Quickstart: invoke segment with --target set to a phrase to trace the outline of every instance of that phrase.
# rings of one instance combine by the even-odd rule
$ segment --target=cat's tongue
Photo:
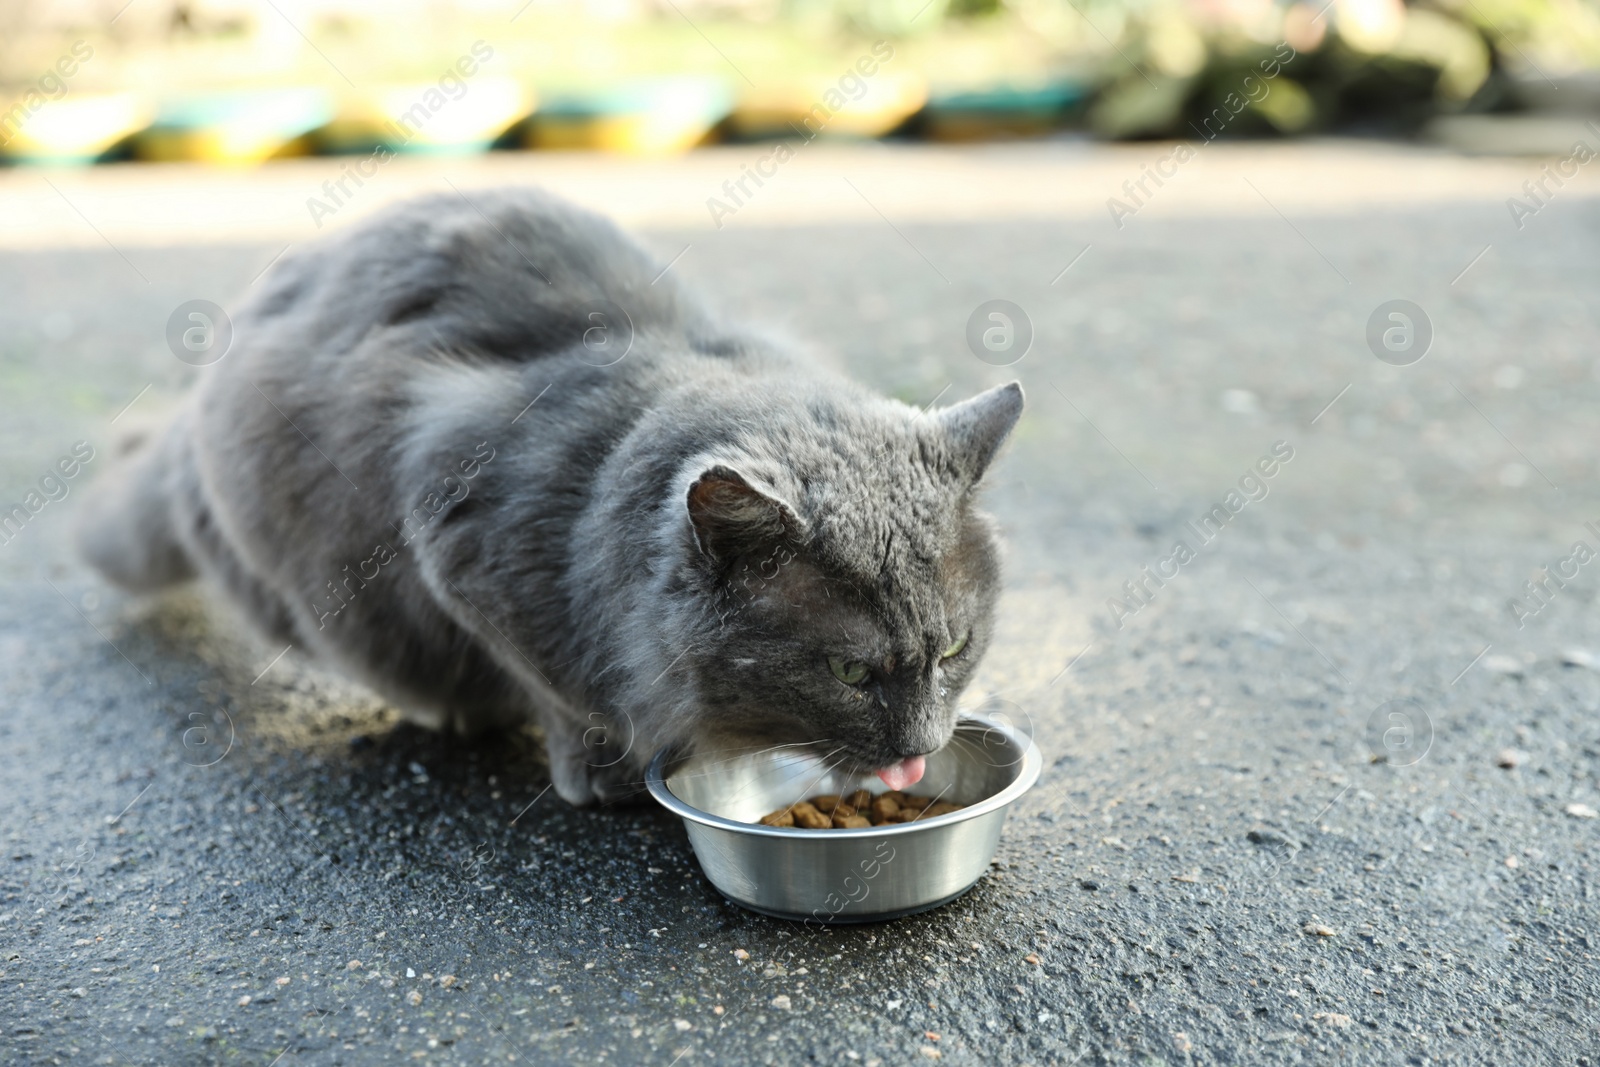
[[[891,766],[876,771],[877,776],[892,790],[902,790],[920,781],[925,772],[925,759],[921,756],[909,758]]]

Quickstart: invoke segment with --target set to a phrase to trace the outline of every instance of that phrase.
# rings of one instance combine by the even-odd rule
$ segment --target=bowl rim
[[[952,812],[922,821],[852,829],[806,829],[790,827],[774,827],[725,818],[697,808],[678,798],[667,785],[667,765],[674,755],[670,747],[658,751],[648,764],[646,785],[653,798],[665,808],[688,821],[741,834],[795,840],[830,840],[905,835],[981,817],[1006,807],[1032,788],[1042,771],[1042,755],[1032,739],[1010,725],[978,714],[967,714],[958,719],[956,729],[972,725],[1002,733],[1009,743],[1021,750],[1018,773],[1006,787],[985,799]]]

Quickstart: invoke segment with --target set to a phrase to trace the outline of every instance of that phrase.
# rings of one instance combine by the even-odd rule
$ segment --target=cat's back
[[[264,280],[264,293],[239,311],[237,337],[279,355],[294,349],[334,363],[365,348],[377,359],[394,350],[521,361],[575,348],[598,320],[634,332],[686,336],[704,330],[705,316],[662,271],[664,264],[609,220],[531,187],[443,192],[397,205],[285,257]]]

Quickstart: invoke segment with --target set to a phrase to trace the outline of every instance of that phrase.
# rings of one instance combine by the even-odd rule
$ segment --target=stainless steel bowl
[[[886,920],[937,907],[963,894],[982,876],[994,855],[1008,807],[1034,784],[1041,770],[1041,756],[1031,740],[1010,726],[982,717],[961,719],[952,742],[926,760],[925,775],[914,791],[967,806],[958,811],[916,822],[850,830],[811,830],[769,827],[757,822],[763,815],[820,793],[844,794],[861,787],[876,794],[886,790],[876,778],[865,781],[826,771],[814,758],[786,755],[782,749],[725,760],[714,755],[677,759],[668,750],[656,754],[647,773],[648,788],[657,801],[683,819],[693,849],[707,877],[727,897],[748,908],[779,918],[824,923],[845,923]]]

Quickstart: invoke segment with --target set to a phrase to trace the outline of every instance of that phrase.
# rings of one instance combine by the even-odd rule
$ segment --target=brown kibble
[[[810,803],[802,802],[793,807],[792,812],[795,825],[801,828],[810,829],[826,829],[832,827],[832,819]]]
[[[858,789],[844,797],[827,793],[760,817],[761,825],[810,829],[861,828],[911,822],[923,817],[933,817],[960,810],[963,805],[912,795],[896,790],[874,796],[866,789]]]

